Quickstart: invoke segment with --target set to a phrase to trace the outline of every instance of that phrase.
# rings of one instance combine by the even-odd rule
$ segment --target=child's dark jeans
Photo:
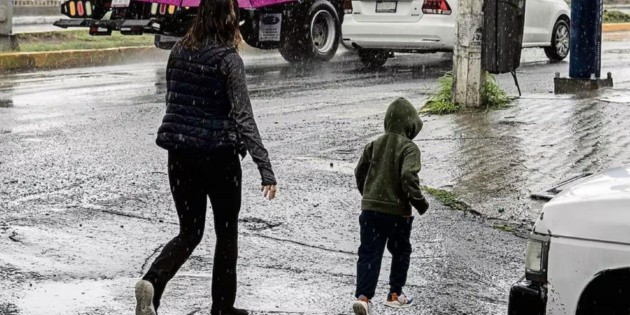
[[[381,262],[386,244],[392,256],[390,279],[390,293],[394,292],[400,295],[403,287],[406,283],[412,249],[410,242],[410,235],[413,217],[406,217],[365,210],[359,215],[361,244],[359,250],[359,259],[357,265],[357,280],[356,297],[363,295],[369,299],[373,298],[377,284],[381,267]]]

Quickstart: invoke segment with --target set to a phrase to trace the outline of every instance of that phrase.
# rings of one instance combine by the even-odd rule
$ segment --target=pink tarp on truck
[[[295,1],[296,0],[238,0],[239,7],[245,9],[259,8],[263,7]],[[185,6],[196,7],[200,5],[200,0],[135,0],[137,1],[163,4],[181,6]]]

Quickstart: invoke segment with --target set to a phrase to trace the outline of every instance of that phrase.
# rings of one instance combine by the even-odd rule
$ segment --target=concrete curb
[[[60,19],[67,18],[61,15],[54,16],[27,16],[13,17],[13,26],[30,25],[52,24]]]
[[[101,49],[85,50],[74,50],[43,52],[28,52],[0,53],[0,71],[4,71],[34,69],[47,69],[45,70],[78,67],[85,67],[121,63],[129,61],[146,60],[153,58],[159,58],[168,54],[168,51],[160,50],[152,46],[144,46],[140,47],[132,47]]]
[[[605,32],[615,32],[630,31],[630,23],[604,23],[602,27],[602,31]]]

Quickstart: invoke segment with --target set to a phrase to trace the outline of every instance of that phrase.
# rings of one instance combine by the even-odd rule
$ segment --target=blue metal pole
[[[603,0],[573,0],[571,4],[571,15],[570,56],[569,77],[580,79],[600,78],[601,72],[601,41],[603,4]]]

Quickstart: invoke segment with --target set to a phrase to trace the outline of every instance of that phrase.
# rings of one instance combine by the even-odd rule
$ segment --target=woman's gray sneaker
[[[156,315],[156,312],[153,303],[154,290],[153,286],[150,282],[145,280],[142,280],[136,283],[135,290],[135,294],[137,302],[136,311],[136,315]]]
[[[373,314],[372,305],[371,301],[364,296],[362,294],[353,304],[353,310],[355,314],[356,315],[371,315]]]

